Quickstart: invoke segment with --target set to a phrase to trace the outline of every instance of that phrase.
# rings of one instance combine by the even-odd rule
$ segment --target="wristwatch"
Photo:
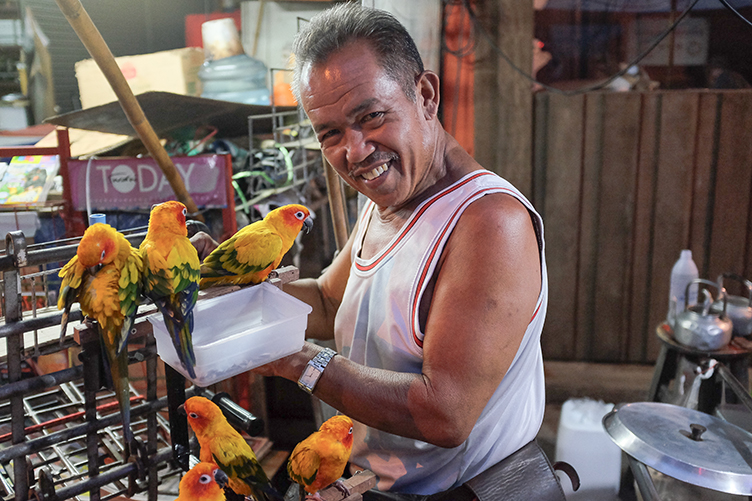
[[[309,394],[312,394],[317,383],[328,363],[338,353],[333,350],[328,348],[325,348],[312,359],[308,363],[304,371],[298,380],[298,386],[303,390]]]

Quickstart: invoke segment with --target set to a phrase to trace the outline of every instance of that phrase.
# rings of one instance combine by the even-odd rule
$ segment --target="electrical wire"
[[[609,84],[626,73],[632,66],[636,65],[670,34],[695,6],[701,0],[693,0],[691,4],[682,12],[674,22],[651,42],[648,47],[631,60],[623,69],[602,81],[582,88],[566,91],[541,82],[537,80],[527,72],[518,67],[507,54],[498,47],[493,39],[481,24],[470,4],[469,0],[463,0],[465,7],[468,11],[477,31],[481,33],[497,54],[516,72],[526,79],[533,83],[537,84],[551,92],[566,95],[576,95],[604,88]]]
[[[752,22],[743,15],[726,0],[719,0],[723,5],[740,19],[750,26],[752,26]]]
[[[91,201],[90,196],[90,169],[92,162],[95,158],[93,154],[88,160],[85,173],[85,186],[86,202],[87,218],[87,222],[90,221],[92,213]]]

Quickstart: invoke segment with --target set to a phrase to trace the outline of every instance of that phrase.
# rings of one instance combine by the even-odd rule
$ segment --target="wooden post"
[[[491,0],[476,3],[477,16],[495,43],[495,48],[482,36],[476,55],[475,110],[475,145],[476,159],[485,167],[506,178],[528,197],[532,196],[533,183],[532,168],[532,122],[533,107],[531,82],[510,66],[498,52],[503,52],[523,72],[529,76],[532,72],[534,4],[532,0]]]
[[[161,144],[158,137],[148,121],[116,62],[109,48],[79,0],[55,0],[59,7],[90,54],[102,71],[117,97],[126,116],[146,148],[160,167],[179,201],[186,205],[187,209],[196,219],[204,220],[198,213],[198,209],[187,190],[173,162]]]
[[[322,159],[327,187],[328,196],[336,245],[338,251],[342,249],[347,241],[349,232],[347,222],[345,202],[339,176],[333,168],[322,154]]]

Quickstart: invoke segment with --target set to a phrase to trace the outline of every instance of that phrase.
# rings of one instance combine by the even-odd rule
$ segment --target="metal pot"
[[[726,313],[727,302],[725,289],[717,283],[703,279],[693,279],[687,286],[685,294],[685,310],[678,314],[674,328],[674,336],[677,342],[683,345],[703,351],[714,351],[724,347],[731,341],[733,326]],[[704,297],[703,304],[687,305],[690,286],[702,284],[719,289],[716,301],[707,289],[700,290]],[[718,313],[712,311],[712,305],[722,300],[722,307]]]
[[[726,277],[742,283],[747,291],[747,297],[732,295],[727,293],[727,299],[726,314],[731,319],[733,326],[733,336],[747,336],[752,335],[752,282],[734,273],[723,273],[718,278],[718,284],[720,288],[724,288],[723,281]],[[715,302],[712,306],[711,310],[715,313],[720,313],[722,305]]]
[[[702,412],[666,403],[650,402],[636,402],[617,405],[612,411],[604,416],[602,423],[610,438],[625,452],[637,461],[678,480],[709,489],[744,496],[752,496],[752,469],[749,452],[752,448],[752,434],[728,422]]]

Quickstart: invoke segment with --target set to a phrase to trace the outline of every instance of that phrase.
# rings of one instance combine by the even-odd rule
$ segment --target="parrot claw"
[[[308,494],[305,496],[305,500],[308,501],[324,501],[320,494],[317,492],[313,494]]]

